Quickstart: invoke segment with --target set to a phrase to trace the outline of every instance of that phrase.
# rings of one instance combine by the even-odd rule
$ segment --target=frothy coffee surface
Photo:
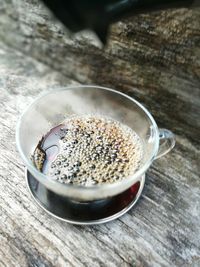
[[[69,184],[74,184],[86,186],[91,186],[96,184],[111,183],[124,179],[130,175],[134,174],[137,169],[139,168],[143,153],[143,149],[141,141],[137,134],[129,127],[109,118],[93,116],[76,116],[65,120],[62,124],[50,130],[37,145],[32,158],[35,165],[38,169],[53,179],[61,183]]]

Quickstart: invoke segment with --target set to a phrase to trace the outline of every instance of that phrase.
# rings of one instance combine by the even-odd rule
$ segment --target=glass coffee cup
[[[58,89],[54,89],[43,95],[34,101],[27,109],[21,117],[17,126],[16,139],[18,150],[29,172],[34,178],[39,183],[46,189],[60,197],[69,199],[77,203],[91,203],[96,201],[100,201],[114,197],[121,194],[140,181],[140,187],[138,192],[137,199],[139,198],[143,187],[143,183],[141,179],[154,160],[168,153],[175,146],[175,141],[173,133],[165,129],[159,129],[154,119],[144,106],[132,98],[120,92],[107,88],[95,86],[74,86]],[[41,137],[54,127],[60,124],[66,119],[75,115],[81,116],[89,114],[108,117],[112,119],[128,126],[136,132],[142,142],[144,152],[139,168],[134,174],[119,181],[109,184],[99,184],[91,186],[85,186],[70,184],[62,184],[52,179],[38,170],[34,165],[31,159],[31,156]]]

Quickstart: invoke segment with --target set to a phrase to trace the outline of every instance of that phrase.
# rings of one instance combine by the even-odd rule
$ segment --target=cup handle
[[[168,152],[172,150],[172,149],[175,145],[175,138],[174,134],[170,131],[166,129],[159,129],[159,147],[157,155],[155,158],[156,159],[157,159],[163,156],[168,153]]]

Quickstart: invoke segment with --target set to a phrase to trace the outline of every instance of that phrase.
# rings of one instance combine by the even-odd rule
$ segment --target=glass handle
[[[168,152],[172,150],[172,149],[175,145],[175,138],[174,134],[170,131],[166,129],[159,129],[159,146],[158,153],[155,159],[157,159],[163,156],[168,153]]]

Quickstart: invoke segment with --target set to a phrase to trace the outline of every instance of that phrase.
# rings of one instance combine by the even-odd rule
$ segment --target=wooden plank
[[[72,41],[63,31],[60,25],[53,23],[49,13],[36,1],[21,0],[17,1],[0,0],[0,38],[6,45],[0,43],[0,239],[1,243],[0,254],[0,266],[119,266],[200,266],[200,226],[199,222],[200,212],[199,148],[200,84],[199,46],[200,42],[200,9],[190,11],[186,9],[136,16],[113,25],[110,40],[107,48],[102,51],[94,40],[91,44],[89,37],[81,36]],[[177,141],[175,149],[165,157],[154,162],[148,172],[145,189],[141,200],[129,213],[117,220],[100,226],[84,227],[66,224],[50,217],[35,205],[26,187],[24,176],[24,167],[15,146],[15,128],[19,113],[40,93],[50,88],[74,83],[93,83],[118,89],[129,94],[145,104],[161,127],[166,127],[174,131]],[[44,62],[35,61],[32,57]],[[8,45],[17,49],[12,50]]]
[[[50,217],[34,204],[25,185],[23,164],[16,150],[15,143],[15,127],[18,116],[21,112],[32,100],[40,92],[60,84],[71,84],[71,81],[38,62],[1,45],[0,70],[1,97],[0,106],[0,130],[1,134],[0,149],[0,211],[1,215],[0,224],[1,247],[0,251],[2,266],[113,266],[188,266],[192,266],[199,261],[200,242],[199,240],[200,228],[198,219],[200,214],[199,208],[200,200],[199,166],[197,159],[199,153],[197,147],[193,145],[190,139],[181,134],[177,135],[177,145],[173,152],[159,160],[155,161],[147,176],[147,181],[143,195],[137,206],[124,216],[117,220],[100,226],[84,227],[73,226],[59,221]],[[157,116],[165,122],[166,118],[160,112]],[[195,136],[192,130],[191,137]],[[190,119],[193,120],[193,112]],[[177,110],[173,110],[175,115]]]
[[[185,90],[190,90],[191,86],[199,83],[200,67],[199,63],[200,25],[200,7],[192,10],[184,9],[172,10],[143,15],[135,16],[115,24],[111,29],[108,47],[104,49],[100,49],[95,41],[91,42],[91,38],[87,35],[80,36],[70,40],[69,34],[65,33],[62,27],[57,23],[52,21],[50,14],[44,8],[39,1],[27,0],[14,1],[14,4],[8,0],[2,1],[0,23],[0,37],[9,44],[39,59],[52,66],[67,75],[82,82],[88,82],[106,85],[111,85],[122,89],[126,89],[135,86],[139,88],[156,90],[158,88],[166,89],[170,87],[172,91],[176,88],[180,90],[184,86]],[[116,79],[112,79],[114,75]]]

